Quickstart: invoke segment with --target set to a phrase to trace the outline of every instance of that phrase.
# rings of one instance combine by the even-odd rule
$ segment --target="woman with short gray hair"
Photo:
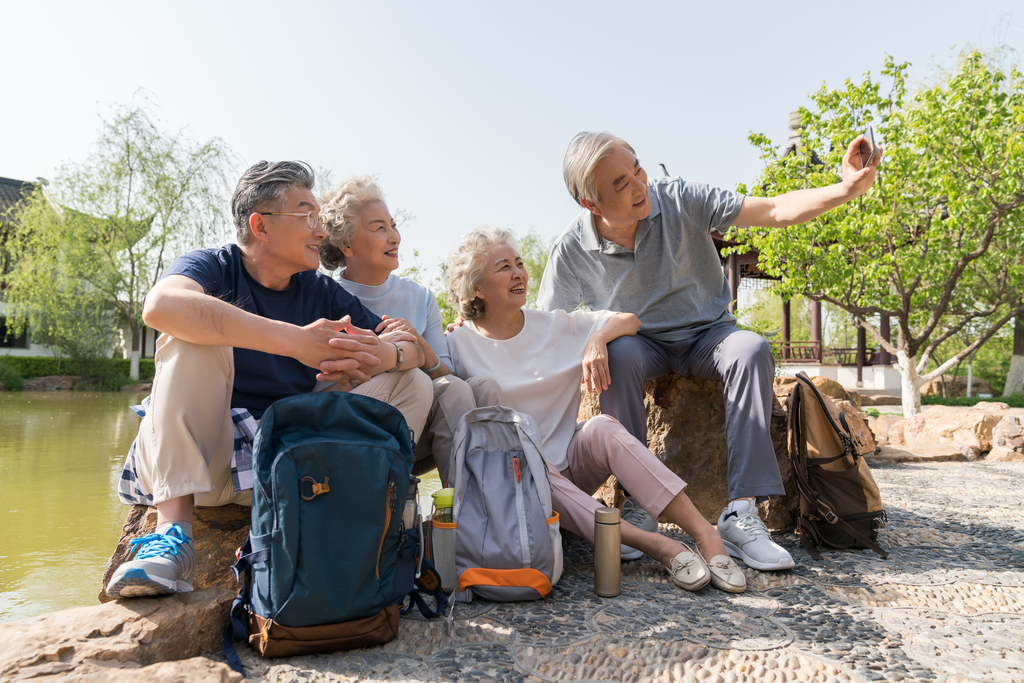
[[[590,496],[613,473],[655,518],[662,514],[696,540],[698,553],[672,538],[640,529],[625,521],[622,525],[622,543],[645,552],[665,566],[673,583],[687,590],[698,590],[709,583],[726,592],[744,592],[745,576],[729,556],[720,536],[696,509],[684,491],[686,484],[613,418],[601,414],[576,428],[581,383],[596,394],[608,388],[607,344],[617,338],[636,334],[641,324],[635,314],[606,311],[557,311],[524,310],[529,277],[511,232],[487,226],[465,235],[449,258],[451,299],[466,321],[448,335],[448,342],[457,375],[464,377],[488,375],[500,386],[502,404],[534,417],[551,477],[553,507],[558,513],[564,528],[594,543],[594,512],[601,505]]]
[[[400,232],[386,205],[383,192],[370,175],[348,177],[321,197],[321,214],[327,235],[320,245],[320,262],[329,270],[341,269],[335,279],[365,306],[384,320],[375,332],[404,331],[416,337],[424,356],[422,369],[433,381],[433,402],[422,434],[415,448],[414,474],[423,474],[436,466],[443,484],[447,484],[455,428],[463,415],[479,405],[497,404],[497,384],[485,377],[464,381],[453,374],[440,311],[433,292],[413,280],[393,274],[399,266]]]

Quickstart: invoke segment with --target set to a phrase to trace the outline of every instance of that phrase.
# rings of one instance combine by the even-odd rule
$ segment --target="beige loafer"
[[[685,550],[672,559],[669,575],[672,583],[688,591],[696,591],[707,585],[713,578],[707,565],[701,556],[684,545]]]
[[[713,557],[707,562],[710,575],[710,581],[711,585],[723,591],[734,593],[743,593],[746,589],[746,582],[745,575],[729,555],[718,555]]]

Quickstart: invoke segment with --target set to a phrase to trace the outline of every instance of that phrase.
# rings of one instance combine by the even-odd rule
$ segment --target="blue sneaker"
[[[195,553],[191,536],[180,524],[166,523],[156,529],[155,533],[129,541],[136,550],[134,557],[117,568],[109,581],[106,591],[107,595],[118,598],[159,595],[191,591],[195,568]]]

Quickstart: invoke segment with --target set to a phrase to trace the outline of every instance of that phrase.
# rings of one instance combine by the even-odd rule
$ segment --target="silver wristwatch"
[[[384,373],[392,373],[399,370],[404,363],[405,357],[404,350],[395,342],[389,342],[395,346],[397,354],[397,361],[395,366],[388,370]]]

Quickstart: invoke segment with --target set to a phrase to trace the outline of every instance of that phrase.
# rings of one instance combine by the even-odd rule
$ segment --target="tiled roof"
[[[37,183],[0,177],[0,216],[18,203],[35,188]]]

